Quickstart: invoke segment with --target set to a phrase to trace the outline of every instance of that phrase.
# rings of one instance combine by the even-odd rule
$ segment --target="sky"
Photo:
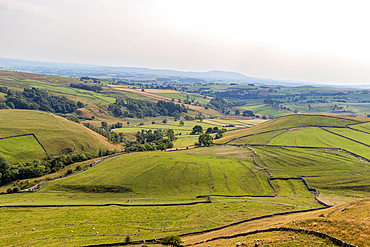
[[[340,1],[312,0],[308,1],[260,0],[256,1],[180,0],[17,0],[0,0],[0,57],[15,58],[40,61],[61,62],[159,69],[171,69],[183,71],[202,71],[219,70],[236,72],[255,77],[343,85],[370,85],[370,17],[368,13],[370,1]]]

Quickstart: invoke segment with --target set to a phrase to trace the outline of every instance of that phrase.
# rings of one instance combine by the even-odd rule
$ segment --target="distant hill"
[[[309,83],[298,82],[278,80],[262,78],[250,77],[240,73],[235,72],[214,70],[206,72],[178,71],[174,70],[155,69],[132,67],[119,67],[94,65],[67,63],[62,63],[16,59],[0,57],[0,69],[12,70],[61,76],[75,76],[77,77],[86,76],[106,78],[118,78],[124,74],[142,75],[143,74],[150,76],[162,76],[177,77],[194,78],[213,81],[260,84],[277,85],[309,85]]]

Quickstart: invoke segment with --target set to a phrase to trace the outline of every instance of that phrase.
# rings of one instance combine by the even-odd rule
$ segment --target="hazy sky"
[[[47,61],[65,62],[161,69],[172,69],[186,71],[198,71],[221,70],[238,72],[250,76],[280,79],[308,81],[329,84],[370,84],[370,22],[370,1],[312,1],[283,1],[279,0],[265,1],[261,0],[255,1],[219,1],[133,0],[0,0],[0,57]]]

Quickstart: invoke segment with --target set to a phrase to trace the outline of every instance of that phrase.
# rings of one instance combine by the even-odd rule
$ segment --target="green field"
[[[176,148],[179,147],[185,147],[192,146],[196,143],[194,142],[198,142],[198,140],[199,136],[195,135],[179,135],[174,143],[174,147]]]
[[[224,138],[217,140],[218,143],[226,143],[232,139],[247,135],[256,134],[268,131],[282,129],[294,128],[304,126],[314,125],[325,126],[344,126],[347,124],[351,124],[360,122],[360,120],[354,120],[357,118],[350,116],[339,116],[337,117],[333,115],[325,116],[326,115],[303,114],[294,114],[285,116],[276,119],[265,122],[256,126],[252,128],[237,130],[229,133],[225,133]]]
[[[351,155],[333,150],[302,149],[294,148],[270,147],[252,147],[258,153],[257,162],[268,169],[272,175],[277,177],[284,176],[320,176],[318,177],[307,177],[306,179],[311,186],[316,188],[323,194],[328,193],[328,195],[338,195],[345,196],[349,198],[356,196],[369,197],[370,193],[368,189],[370,185],[370,163],[362,160],[357,159]]]
[[[58,154],[63,152],[67,148],[71,150],[75,149],[76,153],[84,153],[88,152],[93,153],[97,153],[101,149],[111,149],[109,150],[119,149],[119,147],[111,144],[102,136],[88,129],[82,125],[70,121],[66,119],[46,112],[25,110],[0,110],[1,117],[0,122],[0,137],[6,137],[14,135],[34,133],[45,148],[49,154]],[[33,139],[26,138],[21,140],[25,142],[24,145],[28,145],[29,151],[19,151],[15,150],[14,152],[10,150],[6,151],[10,160],[20,160],[25,157],[27,152],[32,153],[33,154],[29,157],[33,159],[36,158],[41,159],[45,157],[45,153],[40,151],[40,147],[36,141],[29,142]],[[11,145],[16,145],[16,143]]]
[[[174,143],[175,148],[185,147],[194,145],[194,143],[198,141],[198,135],[190,135],[194,126],[198,125],[202,126],[204,132],[209,128],[217,127],[222,128],[222,126],[208,123],[207,122],[193,121],[185,121],[183,126],[179,125],[179,121],[171,121],[167,122],[169,123],[163,124],[136,125],[135,127],[130,127],[114,129],[113,131],[118,133],[122,132],[123,133],[130,133],[135,134],[139,131],[144,130],[148,130],[163,129],[161,130],[172,129],[175,134],[177,139]],[[224,127],[228,130],[231,130],[237,127]],[[222,120],[227,124],[228,120]]]
[[[283,130],[275,130],[277,131],[266,132],[268,133],[255,134],[249,135],[251,136],[241,137],[239,138],[230,142],[229,144],[267,144],[268,141],[275,136],[285,131]]]
[[[11,163],[15,163],[30,162],[36,159],[45,158],[47,157],[46,153],[36,140],[31,134],[27,136],[23,136],[3,139],[0,139],[0,156],[4,157]]]
[[[219,146],[215,147],[171,152],[150,152],[126,154],[109,159],[82,173],[46,183],[40,192],[1,196],[1,205],[54,204],[92,204],[121,203],[129,205],[141,204],[154,205],[161,203],[178,203],[200,201],[195,196],[201,194],[214,194],[237,195],[243,194],[270,195],[274,193],[266,181],[267,173],[253,164],[253,153],[244,147]],[[311,194],[300,180],[271,180],[277,191],[277,196],[273,198],[232,198],[212,197],[212,204],[201,204],[190,206],[162,207],[76,207],[54,208],[1,208],[0,219],[3,223],[0,229],[2,242],[8,245],[30,241],[36,246],[59,245],[71,246],[98,243],[112,243],[122,241],[128,233],[133,240],[155,238],[212,228],[255,216],[285,211],[320,207]],[[324,177],[310,177],[305,179],[314,187],[330,199],[333,195],[341,195],[342,200],[348,200],[354,196],[368,196],[369,192],[363,189],[369,186],[369,164],[343,152],[323,150],[267,147],[253,147],[257,154],[257,162],[267,168],[273,176],[289,177],[301,175],[312,176],[316,175]],[[127,188],[129,192],[107,193],[99,193],[98,188]],[[96,188],[96,193],[90,192]]]
[[[361,123],[353,125],[351,125],[348,127],[355,129],[367,132],[370,132],[370,122],[364,122],[366,123]]]
[[[140,204],[154,205],[160,203],[177,203],[199,201],[195,196],[201,194],[218,194],[235,195],[239,194],[272,195],[273,191],[266,181],[267,175],[264,171],[254,165],[252,161],[252,152],[244,148],[228,146],[215,147],[173,152],[152,152],[125,154],[105,161],[85,172],[69,177],[46,183],[40,191],[35,193],[17,194],[2,196],[2,205],[26,204],[89,204],[122,203],[129,205]],[[0,241],[9,245],[30,241],[36,246],[59,245],[71,246],[98,243],[121,242],[128,233],[133,240],[163,237],[169,234],[180,234],[220,226],[260,215],[287,211],[320,207],[311,194],[300,180],[273,180],[272,184],[279,190],[275,198],[212,198],[212,204],[201,204],[190,206],[162,207],[74,207],[52,208],[1,208],[0,219],[2,223]],[[86,193],[86,188],[97,188],[101,186],[107,188],[116,186],[133,190],[123,193]]]
[[[213,203],[211,207],[207,204],[191,206],[165,207],[75,207],[53,208],[31,208],[27,209],[17,208],[0,208],[0,217],[1,223],[0,230],[1,234],[0,239],[2,246],[26,245],[39,246],[80,246],[90,244],[124,242],[124,238],[128,235],[134,240],[159,238],[173,234],[180,234],[220,226],[262,214],[292,210],[292,206],[276,203],[269,203],[253,200],[236,201]]]
[[[196,195],[213,193],[231,195],[238,194],[270,194],[272,189],[264,190],[260,183],[266,184],[266,174],[257,174],[253,172],[255,165],[246,159],[250,153],[241,148],[227,147],[218,147],[195,150],[189,150],[178,152],[154,152],[136,153],[120,156],[109,160],[86,172],[70,177],[64,179],[60,181],[50,182],[47,188],[51,191],[57,191],[64,190],[65,186],[77,186],[81,185],[92,186],[100,185],[107,186],[116,186],[130,188],[133,192],[135,197],[141,197],[149,195],[157,198],[166,197],[173,198],[177,197],[194,198]],[[218,155],[211,155],[214,153],[218,153]]]
[[[272,139],[269,143],[271,145],[301,146],[312,147],[323,147],[342,148],[370,159],[370,154],[369,152],[370,148],[361,144],[333,134],[319,128],[315,127],[308,128],[303,128],[299,129],[291,130],[280,135]]]

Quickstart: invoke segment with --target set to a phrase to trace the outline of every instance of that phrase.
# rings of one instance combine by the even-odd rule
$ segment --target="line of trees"
[[[137,100],[132,100],[116,99],[115,103],[109,105],[108,110],[116,117],[143,118],[147,116],[151,117],[162,116],[174,116],[175,118],[179,118],[181,113],[187,113],[188,108],[181,104],[176,104],[172,102],[163,101],[159,101],[156,103],[147,101]]]
[[[223,137],[223,133],[224,133],[228,130],[224,128],[220,129],[217,127],[210,127],[206,130],[205,134],[215,134],[215,138],[213,139],[218,139],[222,137]],[[195,125],[193,128],[191,133],[189,134],[194,135],[203,134],[203,127],[200,125]]]
[[[126,144],[125,151],[127,152],[140,151],[165,150],[173,147],[173,142],[176,138],[173,129],[165,130],[157,129],[153,131],[151,130],[142,130],[137,132],[136,136],[136,141],[132,141],[126,140]]]
[[[38,110],[50,112],[55,113],[71,113],[75,111],[78,107],[83,107],[83,103],[81,102],[76,103],[70,100],[63,96],[53,96],[48,94],[48,93],[37,88],[31,87],[33,88],[24,88],[23,92],[20,92],[12,90],[7,90],[6,102],[5,102],[8,107],[12,109],[21,109]]]
[[[31,162],[22,163],[18,164],[10,164],[8,160],[4,157],[0,157],[0,186],[7,184],[7,183],[21,179],[34,178],[49,174],[54,173],[65,167],[74,163],[80,162],[91,159],[108,155],[115,153],[117,151],[104,150],[100,150],[97,154],[86,153],[82,154],[67,153],[62,155],[54,156],[41,160],[35,160]]]
[[[119,122],[115,124],[109,125],[105,122],[101,122],[101,127],[93,125],[94,124],[88,123],[83,123],[84,126],[103,136],[107,138],[109,142],[111,142],[117,144],[121,143],[125,141],[125,135],[122,133],[118,133],[110,131],[115,128],[120,128],[122,127],[122,123]]]
[[[70,83],[70,87],[75,88],[83,89],[85,90],[97,92],[100,93],[98,92],[102,91],[102,86],[98,85],[91,85],[84,83],[79,83],[73,84],[75,83]]]

